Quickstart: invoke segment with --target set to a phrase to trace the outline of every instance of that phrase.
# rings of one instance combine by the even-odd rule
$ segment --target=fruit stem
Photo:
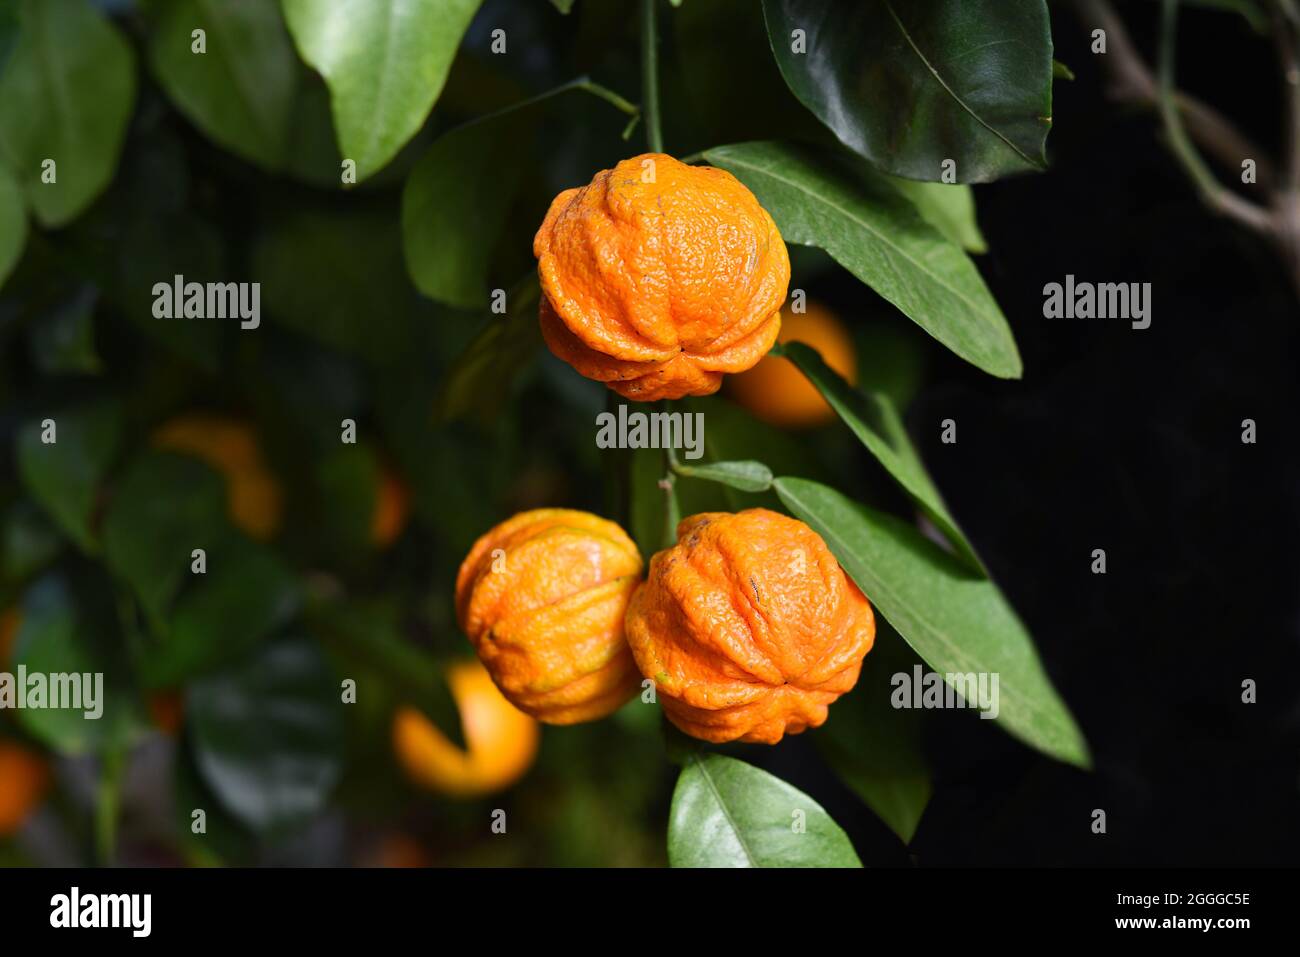
[[[100,866],[111,866],[115,853],[118,815],[120,804],[121,781],[126,757],[118,746],[114,746],[107,749],[102,756],[95,814],[95,842],[97,858]]]
[[[642,96],[647,142],[650,152],[662,153],[664,149],[659,102],[655,0],[641,0],[641,52]]]

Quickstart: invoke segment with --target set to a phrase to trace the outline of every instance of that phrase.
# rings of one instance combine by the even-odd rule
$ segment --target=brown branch
[[[1105,29],[1108,52],[1100,58],[1109,80],[1108,91],[1112,99],[1150,110],[1159,109],[1159,85],[1155,74],[1132,42],[1125,24],[1106,0],[1072,0],[1076,17],[1087,27]],[[1214,109],[1196,98],[1180,91],[1174,93],[1174,101],[1190,138],[1224,167],[1240,172],[1242,159],[1255,159],[1257,184],[1270,188],[1277,176],[1274,163],[1267,153]]]

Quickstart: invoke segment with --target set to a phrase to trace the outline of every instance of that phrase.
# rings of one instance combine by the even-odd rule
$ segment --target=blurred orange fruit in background
[[[200,459],[221,473],[226,480],[231,518],[250,537],[260,540],[272,539],[279,528],[282,515],[281,491],[277,480],[265,465],[255,433],[249,425],[238,420],[209,414],[197,413],[175,417],[153,432],[152,443],[156,448],[190,455]]]
[[[448,670],[448,683],[460,713],[467,750],[455,746],[431,721],[415,708],[403,707],[395,713],[392,730],[394,750],[400,764],[413,781],[434,791],[456,797],[475,797],[505,789],[522,777],[535,760],[540,734],[537,722],[510,704],[500,692],[481,663],[475,660],[453,664]]]
[[[10,836],[19,829],[43,798],[49,783],[49,768],[44,758],[12,742],[0,741],[0,837]]]
[[[732,377],[728,383],[729,394],[740,404],[760,419],[781,427],[800,428],[824,424],[835,417],[835,413],[818,391],[789,359],[768,354],[752,369]],[[808,302],[806,312],[784,314],[779,337],[781,343],[802,342],[817,350],[828,365],[852,385],[856,385],[857,361],[853,339],[832,310],[816,302]]]

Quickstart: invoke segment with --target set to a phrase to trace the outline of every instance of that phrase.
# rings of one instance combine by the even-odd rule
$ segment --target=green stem
[[[122,777],[125,766],[125,754],[119,747],[111,747],[102,754],[95,813],[95,843],[97,860],[101,866],[109,866],[113,861],[116,849],[117,826],[120,807]]]
[[[664,513],[664,526],[661,532],[661,548],[672,548],[677,542],[676,530],[681,518],[680,507],[675,489],[677,460],[676,453],[670,444],[666,444],[663,455],[664,473],[658,484],[665,494]],[[656,404],[658,411],[671,414],[673,404],[667,400]]]
[[[648,148],[652,152],[661,154],[664,150],[659,99],[655,0],[641,0],[641,52],[642,98]]]

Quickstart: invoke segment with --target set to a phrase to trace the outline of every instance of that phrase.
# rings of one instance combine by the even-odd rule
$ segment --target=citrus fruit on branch
[[[619,525],[585,512],[563,509],[539,509],[521,513],[491,529],[477,541],[460,567],[456,588],[457,619],[497,685],[515,707],[550,724],[568,724],[597,719],[611,713],[631,697],[641,680],[623,635],[624,614],[644,565],[635,545]]]
[[[588,186],[563,191],[554,199],[534,240],[542,293],[539,322],[550,351],[588,378],[603,382],[623,397],[644,402],[717,392],[724,373],[742,372],[757,363],[777,339],[790,276],[788,253],[776,225],[751,192],[726,170],[686,165],[664,154],[643,154],[598,173]]]
[[[646,582],[636,591],[627,614],[626,635],[642,674],[655,681],[657,694],[667,717],[683,732],[709,742],[777,743],[784,735],[819,726],[828,718],[828,706],[857,683],[862,661],[874,642],[875,624],[870,603],[843,570],[818,534],[798,520],[762,508],[734,513],[704,513],[684,519],[677,528],[678,544],[654,555]]]

